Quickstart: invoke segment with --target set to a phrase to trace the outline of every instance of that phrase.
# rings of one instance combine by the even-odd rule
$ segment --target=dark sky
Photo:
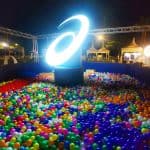
[[[68,17],[77,14],[81,13],[89,16],[91,23],[91,29],[95,28],[104,27],[110,27],[123,26],[139,24],[142,20],[145,24],[150,22],[150,0],[0,0],[0,26],[8,27],[25,32],[36,34],[47,33],[57,32],[56,26],[62,21]]]

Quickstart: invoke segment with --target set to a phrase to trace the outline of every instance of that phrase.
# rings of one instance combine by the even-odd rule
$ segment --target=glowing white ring
[[[83,42],[88,32],[89,26],[89,22],[87,17],[82,15],[78,15],[71,17],[62,22],[59,26],[60,27],[70,21],[75,20],[79,20],[81,23],[81,27],[78,34],[77,33],[76,37],[74,32],[67,32],[61,35],[53,41],[53,42],[49,47],[46,54],[46,60],[48,64],[53,66],[57,66],[62,64],[68,60],[69,60],[69,58],[73,56],[76,51],[80,49],[79,48]],[[63,39],[69,36],[71,36],[73,39],[72,43],[64,50],[62,52],[58,53],[57,54],[55,49],[58,43]]]

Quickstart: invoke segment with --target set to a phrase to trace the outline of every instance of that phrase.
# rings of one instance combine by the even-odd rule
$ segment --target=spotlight
[[[145,47],[144,51],[144,55],[147,57],[150,57],[150,45],[146,47]]]
[[[103,41],[105,39],[104,36],[105,35],[99,35],[97,38],[98,40]]]
[[[9,44],[5,42],[3,42],[0,44],[4,47],[9,47]]]

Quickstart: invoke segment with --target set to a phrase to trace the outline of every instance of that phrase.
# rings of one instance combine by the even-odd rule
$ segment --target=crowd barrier
[[[147,84],[150,85],[150,68],[142,67],[137,64],[126,64],[112,63],[108,63],[90,62],[83,62],[83,68],[84,70],[89,69],[94,69],[95,71],[102,72],[118,73],[122,74],[126,74],[130,75]],[[16,78],[20,78],[33,77],[37,74],[41,72],[49,72],[53,70],[53,68],[49,67],[47,64],[43,63],[36,64],[34,63],[25,63],[23,64],[18,64],[6,65],[0,68],[0,81],[4,81]]]

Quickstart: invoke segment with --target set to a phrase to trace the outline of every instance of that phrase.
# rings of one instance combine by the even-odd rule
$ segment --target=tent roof
[[[109,53],[110,51],[104,47],[100,48],[97,52],[98,53]]]
[[[124,48],[135,48],[139,47],[135,41],[135,38],[133,38],[131,43],[126,47]]]
[[[87,52],[87,54],[92,53],[97,53],[95,54],[100,53],[109,53],[109,50],[107,49],[103,46],[103,47],[98,50],[97,50],[93,47],[90,48]]]
[[[121,51],[122,53],[129,52],[129,53],[138,52],[143,53],[143,51],[144,51],[142,47],[138,46],[135,41],[135,38],[133,38],[132,42],[127,46],[122,48]]]

